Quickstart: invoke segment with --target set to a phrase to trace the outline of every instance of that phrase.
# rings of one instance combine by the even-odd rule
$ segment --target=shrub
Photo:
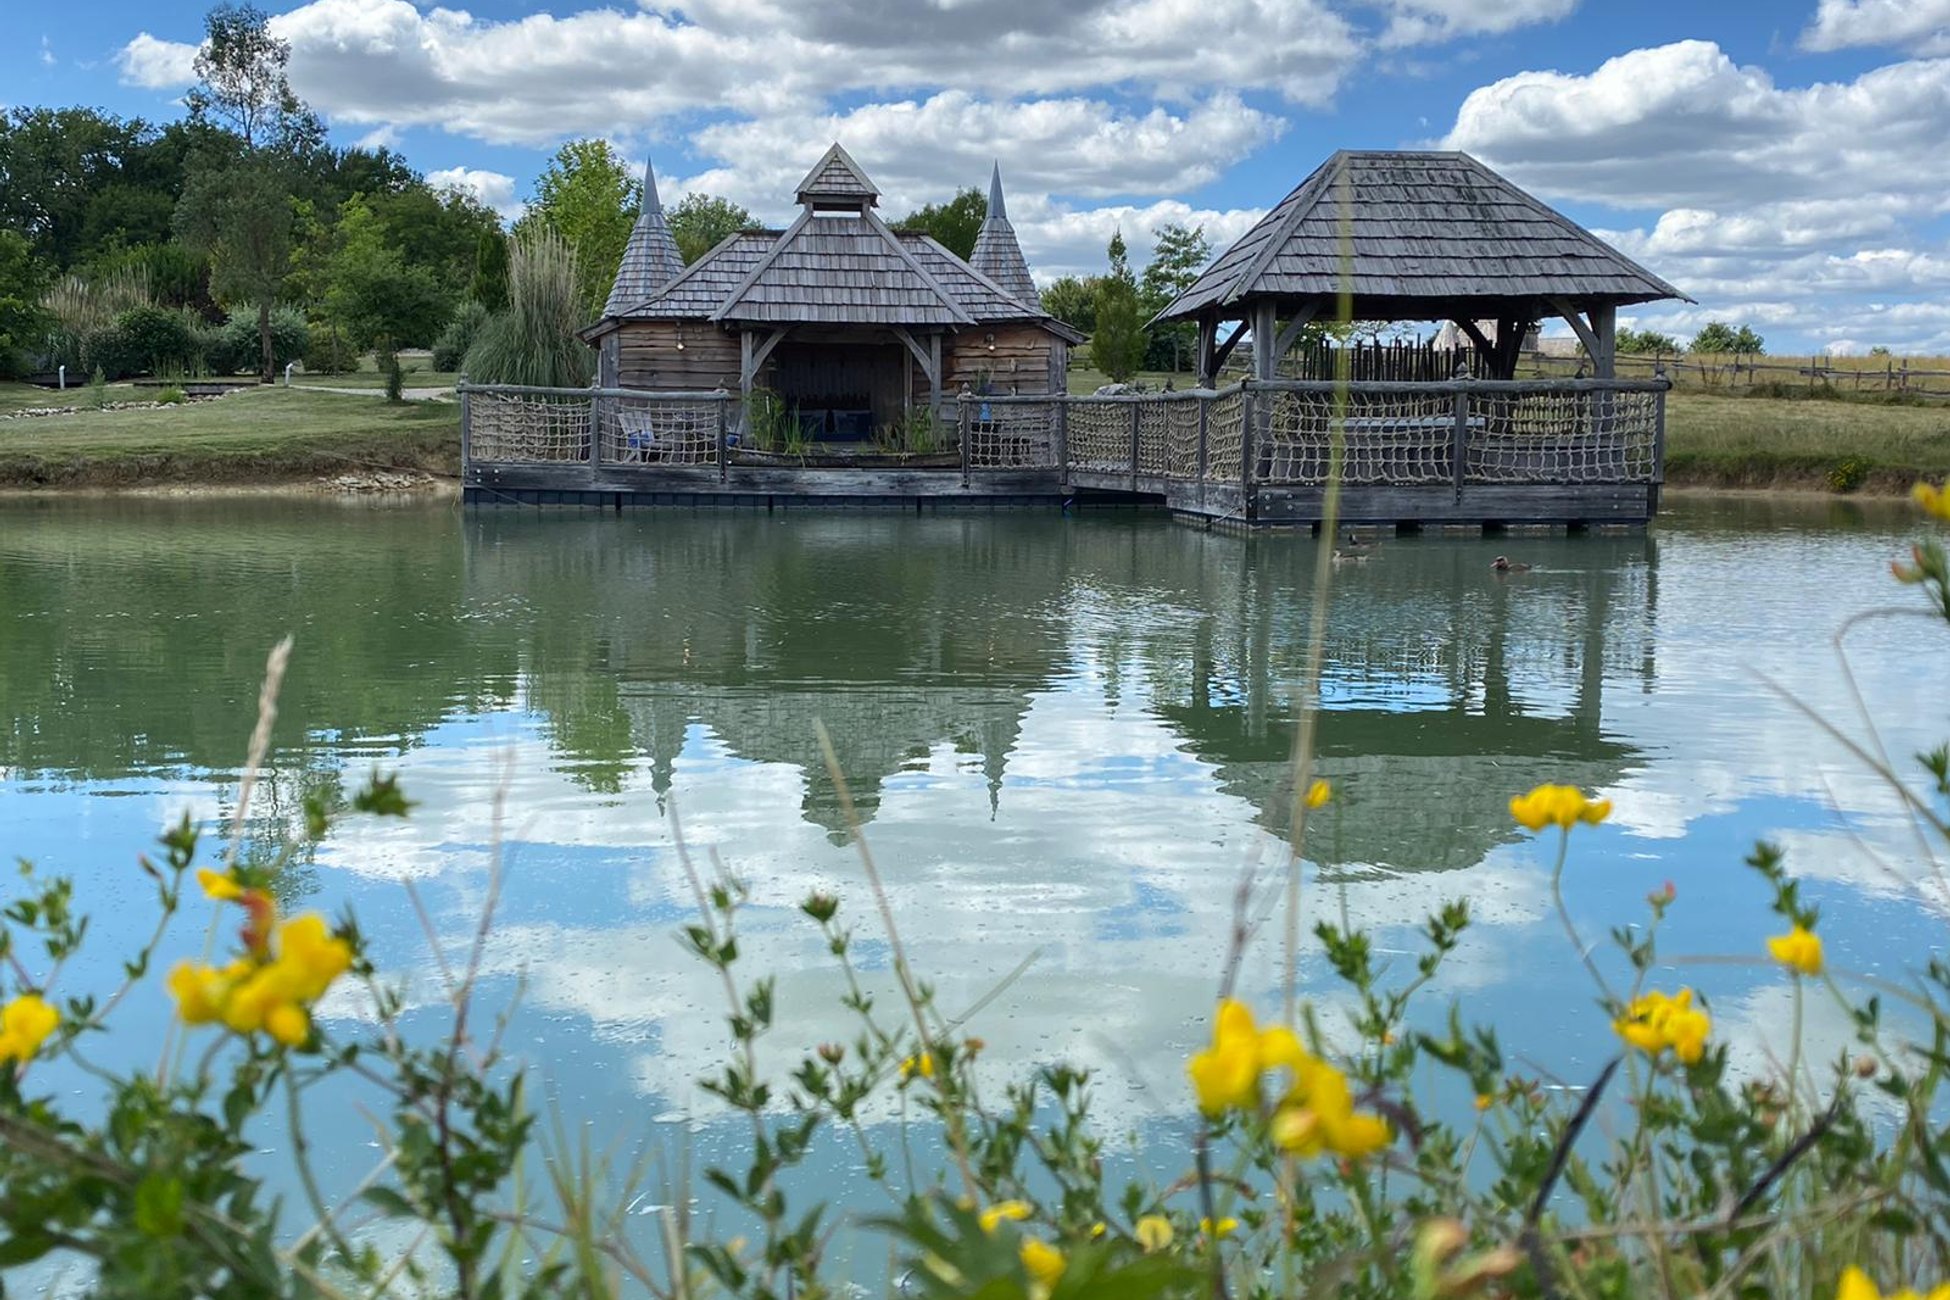
[[[1871,468],[1869,463],[1857,457],[1849,457],[1835,464],[1827,473],[1827,481],[1832,491],[1845,494],[1853,492],[1860,488],[1866,480]]]
[[[258,331],[256,306],[249,304],[239,304],[219,329],[216,348],[205,357],[211,373],[226,375],[258,372],[261,364],[261,344]],[[274,371],[281,371],[287,363],[303,360],[310,370],[311,329],[301,312],[288,308],[276,308],[271,316]]]
[[[486,306],[471,298],[462,301],[434,344],[432,350],[432,368],[438,372],[454,372],[459,370],[474,341],[491,314]]]
[[[92,361],[115,375],[181,373],[201,363],[196,337],[183,312],[151,306],[133,308],[117,317],[111,330],[96,332],[96,345],[100,350]]]
[[[309,344],[303,355],[304,367],[308,374],[331,375],[353,373],[358,369],[360,354],[337,328],[321,327],[312,331]]]
[[[159,404],[172,405],[184,404],[187,400],[187,393],[179,386],[171,385],[160,390],[155,399]]]

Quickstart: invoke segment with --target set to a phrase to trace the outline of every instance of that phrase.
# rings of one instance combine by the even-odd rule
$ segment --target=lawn
[[[1922,474],[1940,477],[1950,470],[1950,406],[1897,406],[1826,400],[1805,400],[1711,395],[1680,390],[1668,395],[1668,474],[1673,482],[1723,486],[1830,485],[1830,475],[1840,472],[1865,488],[1901,491]]]
[[[128,486],[151,482],[228,483],[308,479],[358,466],[398,466],[454,474],[458,467],[459,409],[453,402],[390,403],[369,397],[299,392],[274,387],[237,392],[217,400],[143,410],[103,411],[80,409],[72,415],[0,421],[0,486]],[[0,385],[0,411],[50,403],[27,399],[18,385]],[[85,393],[73,396],[84,406],[93,401]]]
[[[94,406],[96,402],[95,392],[85,385],[72,386],[65,390],[47,389],[24,384],[0,383],[0,415],[24,409],[61,407],[74,408]],[[105,401],[111,402],[153,399],[154,392],[142,393],[131,384],[111,384],[104,388]]]
[[[378,370],[375,358],[369,354],[361,357],[357,372],[342,374],[293,374],[293,384],[300,386],[356,388],[378,390],[383,389],[386,377]],[[458,374],[434,370],[430,354],[405,352],[400,354],[404,388],[452,388],[458,380]]]

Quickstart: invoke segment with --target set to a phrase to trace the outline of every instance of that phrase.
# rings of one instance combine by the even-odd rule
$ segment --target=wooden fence
[[[1619,354],[1614,367],[1620,377],[1652,377],[1663,374],[1679,388],[1740,391],[1762,385],[1804,388],[1817,393],[1893,393],[1925,398],[1950,398],[1950,369],[1943,358],[1785,357],[1738,353],[1686,353],[1682,354]],[[1560,356],[1533,351],[1522,354],[1518,374],[1537,378],[1572,377],[1589,372],[1590,361],[1581,355]]]
[[[801,459],[797,467],[816,474],[868,476],[894,469],[963,490],[991,472],[1045,471],[1056,484],[1151,493],[1188,483],[1249,491],[1259,486],[1315,486],[1327,483],[1337,446],[1346,485],[1399,487],[1525,485],[1657,484],[1663,477],[1665,379],[1557,379],[1498,381],[1455,378],[1438,382],[1287,380],[1241,382],[1220,389],[1109,396],[979,396],[963,393],[955,404],[954,446],[928,459],[869,454],[848,465]],[[728,392],[659,392],[619,389],[545,389],[461,384],[464,468],[470,479],[481,467],[575,469],[654,484],[659,475],[693,482],[701,469],[726,483],[739,471],[779,465],[780,457],[740,447],[738,400]]]

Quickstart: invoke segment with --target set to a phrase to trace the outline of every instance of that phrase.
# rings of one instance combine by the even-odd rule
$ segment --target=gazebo
[[[1614,377],[1617,308],[1686,295],[1465,153],[1340,151],[1328,159],[1231,247],[1161,313],[1157,321],[1195,321],[1200,329],[1199,370],[1209,383],[1242,338],[1253,340],[1251,378],[1269,380],[1305,325],[1334,320],[1452,322],[1475,346],[1481,379],[1513,379],[1522,339],[1539,320],[1561,316],[1585,346],[1595,378]],[[1221,341],[1220,330],[1230,321],[1242,326]]]
[[[600,348],[602,387],[650,390],[729,389],[747,398],[760,387],[774,393],[813,438],[860,441],[922,407],[939,417],[943,396],[965,387],[980,393],[1044,395],[1064,390],[1068,348],[1083,337],[1044,312],[1006,214],[998,166],[992,178],[989,213],[970,261],[962,259],[923,232],[891,229],[876,211],[880,190],[837,142],[813,166],[796,189],[800,213],[784,230],[749,230],[732,235],[687,268],[681,264],[649,175],[643,207],[602,318],[582,336]]]

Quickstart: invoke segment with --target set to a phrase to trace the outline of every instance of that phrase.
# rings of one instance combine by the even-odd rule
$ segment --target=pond
[[[381,970],[406,984],[417,1029],[439,1032],[441,975],[404,887],[411,882],[441,943],[460,949],[473,935],[498,850],[506,883],[484,955],[486,1005],[521,999],[506,1036],[564,1126],[626,1151],[645,1141],[709,1164],[738,1142],[696,1080],[723,1060],[722,994],[673,936],[692,908],[674,837],[750,882],[744,960],[781,976],[776,1060],[854,1033],[838,975],[797,903],[816,888],[840,894],[883,985],[889,959],[814,726],[827,728],[914,964],[956,1013],[1029,963],[970,1023],[997,1082],[1060,1058],[1092,1067],[1109,1127],[1179,1141],[1191,1125],[1183,1059],[1205,1035],[1242,873],[1283,864],[1295,684],[1305,657],[1315,541],[1214,535],[1149,516],[549,513],[295,501],[123,499],[0,503],[0,851],[76,877],[94,956],[64,991],[107,984],[154,917],[135,856],[183,812],[220,827],[234,799],[266,649],[287,630],[296,636],[254,838],[300,823],[303,797],[395,771],[417,806],[407,822],[346,819],[284,882],[289,905],[357,912]],[[1307,913],[1375,927],[1380,951],[1407,970],[1422,917],[1448,899],[1467,898],[1476,922],[1431,992],[1500,1027],[1506,1051],[1529,1074],[1585,1082],[1613,1042],[1550,906],[1548,848],[1513,827],[1506,800],[1542,781],[1571,782],[1616,801],[1612,821],[1579,839],[1566,887],[1587,936],[1645,916],[1645,895],[1674,884],[1661,979],[1701,985],[1745,1069],[1763,1070],[1786,1029],[1788,984],[1752,958],[1773,925],[1762,884],[1740,862],[1759,836],[1781,843],[1820,907],[1833,965],[1890,975],[1940,940],[1944,896],[1913,873],[1905,823],[1871,774],[1801,709],[1864,734],[1831,637],[1850,615],[1904,599],[1886,572],[1917,524],[1899,505],[1691,497],[1640,536],[1387,538],[1366,562],[1337,567],[1327,639],[1320,766],[1338,795],[1308,834]],[[1886,619],[1852,633],[1849,662],[1892,755],[1934,746],[1944,735],[1941,626]],[[117,1066],[154,1062],[168,1007],[158,986],[133,1003]],[[375,1155],[350,1107],[323,1152],[329,1181],[349,1187]],[[1270,1008],[1282,979],[1276,938],[1248,953],[1240,987]],[[1312,940],[1302,973],[1331,1030],[1339,994]],[[1810,1002],[1811,1050],[1832,1057],[1850,1028]],[[364,1009],[336,993],[322,1018],[350,1032]],[[203,936],[200,911],[170,948],[192,952]],[[847,1201],[848,1156],[825,1152]],[[1501,551],[1534,569],[1495,575]]]

